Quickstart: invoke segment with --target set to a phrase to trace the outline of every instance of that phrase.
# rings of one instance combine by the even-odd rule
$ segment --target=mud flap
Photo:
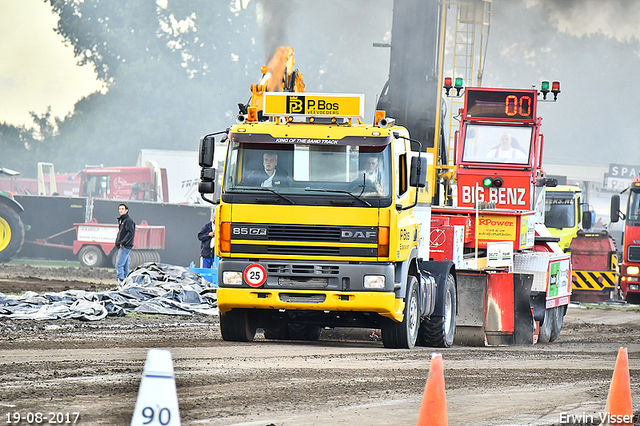
[[[535,326],[533,314],[530,303],[530,294],[534,276],[531,274],[514,274],[514,309],[515,323],[514,344],[519,345],[530,345],[534,343],[534,334]]]
[[[530,304],[530,293],[533,282],[533,274],[515,274],[499,271],[457,271],[458,285],[458,313],[455,339],[454,343],[471,346],[518,345],[533,344],[535,324]]]
[[[486,274],[478,271],[465,271],[457,270],[457,281],[458,311],[454,344],[458,345],[473,346],[485,346],[484,321],[484,308],[486,297],[486,286],[487,278]]]

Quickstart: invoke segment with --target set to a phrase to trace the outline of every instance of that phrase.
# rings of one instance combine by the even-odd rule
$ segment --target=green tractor
[[[20,217],[20,213],[25,210],[21,205],[13,196],[10,192],[0,190],[0,263],[7,262],[13,259],[20,251],[23,245],[25,238],[25,230],[24,225]],[[0,175],[14,175],[18,173],[7,169],[6,169],[0,167]]]

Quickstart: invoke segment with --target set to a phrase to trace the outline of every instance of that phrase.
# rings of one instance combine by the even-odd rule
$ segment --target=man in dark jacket
[[[198,234],[198,238],[201,242],[201,246],[202,268],[211,268],[215,260],[214,245],[213,246],[215,231],[215,210],[213,210],[212,215],[211,221],[207,222],[203,227]]]
[[[129,255],[134,245],[135,231],[135,223],[128,214],[129,210],[125,204],[119,204],[118,208],[120,216],[117,218],[119,226],[119,230],[116,238],[115,245],[118,250],[116,257],[116,265],[117,279],[119,284],[125,279],[129,272]]]
[[[260,187],[290,186],[288,174],[283,170],[277,168],[278,161],[278,157],[277,153],[267,152],[263,154],[263,169],[255,170],[249,174],[246,178],[242,180],[241,185]]]

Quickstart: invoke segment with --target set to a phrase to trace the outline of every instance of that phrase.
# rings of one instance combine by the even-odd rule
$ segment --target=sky
[[[90,66],[77,67],[72,47],[65,45],[61,36],[55,33],[54,29],[57,24],[57,15],[52,14],[50,5],[42,0],[0,0],[0,123],[4,122],[18,126],[25,125],[29,128],[33,123],[29,111],[41,115],[46,112],[47,107],[51,106],[53,116],[63,117],[73,110],[74,104],[83,97],[101,89],[101,84],[95,79],[95,74]]]
[[[626,0],[495,0],[483,86],[530,87],[542,80],[561,80],[562,93],[557,104],[541,106],[546,140],[545,162],[602,165],[612,163],[637,164],[640,160],[636,137],[640,129],[640,124],[628,115],[634,108],[633,100],[640,96],[640,88],[633,84],[624,85],[624,97],[619,83],[634,78],[640,63],[640,3]],[[78,67],[72,50],[53,29],[58,21],[45,0],[0,0],[0,123],[33,126],[29,111],[42,115],[50,105],[53,117],[65,117],[80,98],[102,88],[90,66]],[[291,24],[287,34],[278,34],[282,42],[296,49],[296,66],[302,70],[310,88],[324,70],[312,70],[306,67],[305,55],[329,55],[349,58],[350,49],[372,50],[370,65],[350,64],[361,69],[349,84],[351,93],[367,93],[367,111],[371,110],[387,76],[388,50],[371,48],[373,42],[389,42],[384,38],[354,42],[354,37],[337,31],[335,41],[328,50],[309,34],[308,27],[321,30],[316,23],[330,22],[339,29],[353,24],[353,15],[345,13],[321,19],[319,12],[305,16],[312,9],[300,7],[304,0],[269,0],[292,7],[277,7],[290,15],[277,17],[278,28],[288,28],[280,23],[289,16]],[[379,0],[376,5],[392,12],[393,0]],[[294,28],[296,23],[304,23],[304,27]],[[328,92],[333,88],[319,88]]]

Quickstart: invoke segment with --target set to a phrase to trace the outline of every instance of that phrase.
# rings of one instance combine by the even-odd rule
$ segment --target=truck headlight
[[[233,271],[224,271],[222,275],[222,278],[223,284],[228,285],[238,285],[238,286],[242,284],[242,274],[241,272]]]
[[[385,276],[383,275],[365,275],[364,278],[364,288],[369,289],[384,289],[385,287]]]
[[[640,268],[637,266],[628,266],[626,269],[626,273],[629,275],[638,275],[640,272]]]

